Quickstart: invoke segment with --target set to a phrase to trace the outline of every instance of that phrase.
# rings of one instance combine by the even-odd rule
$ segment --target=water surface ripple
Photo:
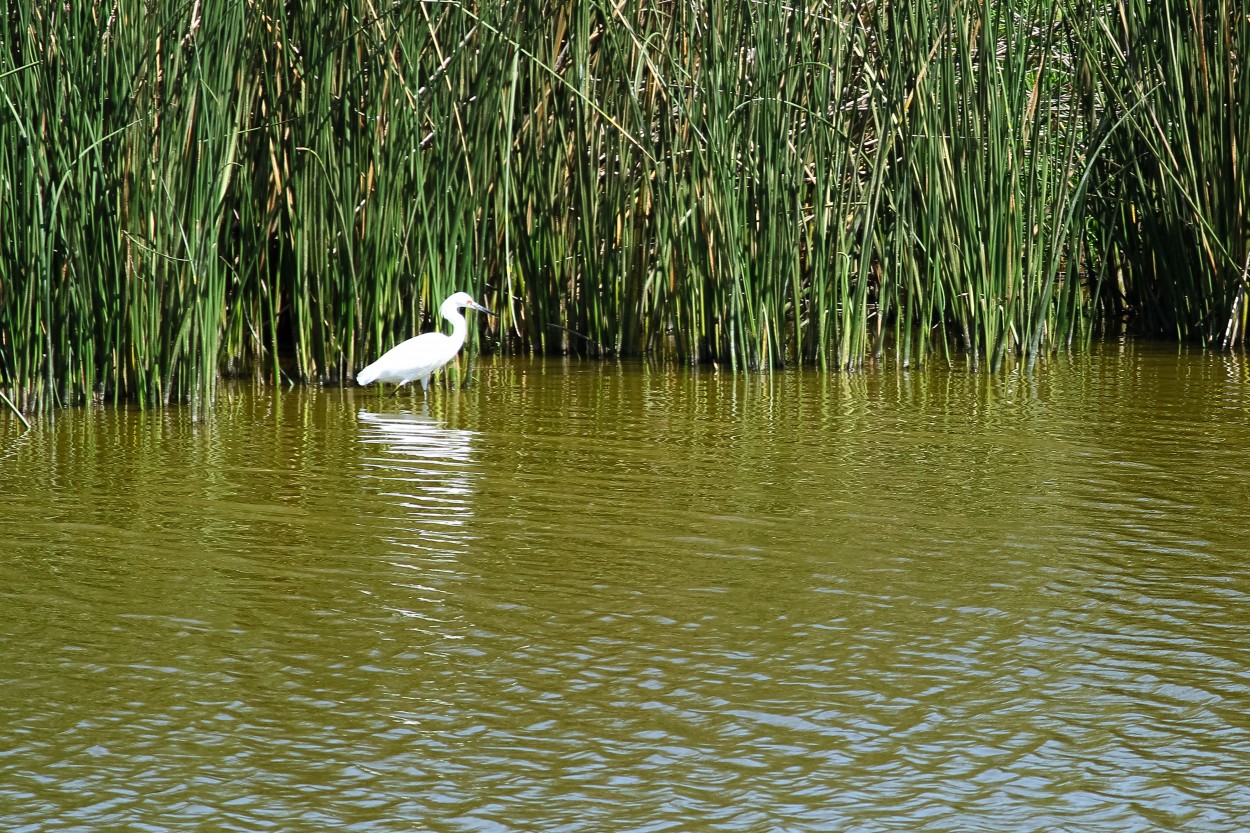
[[[0,830],[478,831],[1245,831],[1250,825],[1250,575],[1245,564],[1250,396],[1241,359],[1108,347],[1092,358],[1058,360],[1034,375],[882,370],[850,375],[756,374],[545,360],[480,362],[474,387],[385,400],[371,391],[282,392],[227,388],[207,423],[174,412],[73,411],[29,432],[0,423]]]

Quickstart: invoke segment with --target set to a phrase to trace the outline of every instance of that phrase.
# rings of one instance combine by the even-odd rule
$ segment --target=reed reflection
[[[382,497],[389,499],[394,512],[388,539],[397,546],[419,550],[433,557],[454,557],[463,552],[473,537],[470,530],[476,481],[478,473],[474,450],[475,431],[450,428],[424,411],[420,413],[405,411],[383,414],[362,410],[358,413],[361,442],[375,446],[378,450],[363,461],[365,483]]]

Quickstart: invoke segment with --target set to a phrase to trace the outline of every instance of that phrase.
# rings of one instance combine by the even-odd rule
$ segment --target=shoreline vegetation
[[[747,368],[796,364],[843,371],[886,356],[904,366],[933,361],[992,371],[1124,331],[1230,349],[1245,346],[1250,265],[1250,14],[1233,0],[1048,0],[860,3],[482,2],[315,0],[7,2],[0,18],[0,391],[15,410],[36,411],[88,401],[209,404],[219,377],[251,375],[274,382],[341,382],[397,342],[435,325],[439,301],[462,289],[500,314],[475,334],[481,350],[653,356]]]

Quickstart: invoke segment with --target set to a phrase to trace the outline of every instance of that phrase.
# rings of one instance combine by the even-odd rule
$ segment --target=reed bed
[[[433,321],[441,297],[464,288],[502,314],[476,333],[477,349],[659,356],[749,369],[801,365],[851,371],[871,361],[939,362],[995,370],[1126,329],[1229,348],[1245,344],[1249,258],[1245,149],[1250,146],[1250,17],[1229,0],[807,3],[387,2],[352,0],[11,3],[0,18],[0,388],[22,411],[95,400],[207,405],[221,376],[251,374],[277,383],[346,381],[366,360]]]

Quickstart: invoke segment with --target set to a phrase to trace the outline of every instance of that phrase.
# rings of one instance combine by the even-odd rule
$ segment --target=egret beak
[[[475,302],[469,304],[470,308],[491,316],[496,314],[484,306],[479,304]]]

